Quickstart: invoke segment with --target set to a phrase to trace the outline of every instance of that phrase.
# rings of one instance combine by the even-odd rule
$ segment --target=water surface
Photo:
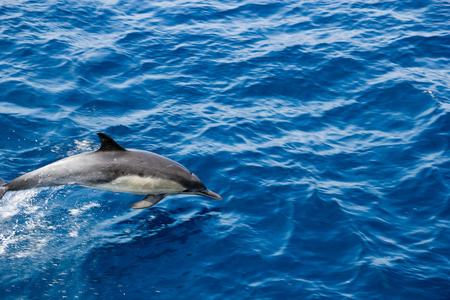
[[[22,174],[62,158],[99,148],[96,132],[106,132],[125,147],[152,151],[182,163],[200,177],[208,188],[224,196],[222,202],[195,196],[170,196],[151,209],[136,211],[128,207],[143,197],[71,186],[8,193],[0,201],[0,298],[5,299],[337,299],[450,299],[450,209],[449,190],[450,168],[449,136],[450,126],[450,42],[449,3],[445,1],[119,1],[20,1],[3,1],[0,5],[0,176],[7,182]]]

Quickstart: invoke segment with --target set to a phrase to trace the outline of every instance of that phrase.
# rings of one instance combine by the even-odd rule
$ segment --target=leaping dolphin
[[[207,189],[199,178],[182,165],[172,160],[154,153],[138,150],[125,149],[107,135],[103,133],[98,133],[102,146],[96,151],[76,155],[65,158],[23,175],[7,183],[0,179],[0,200],[7,191],[16,191],[42,187],[47,187],[72,184],[81,186],[101,189],[118,192],[147,195],[143,200],[132,205],[131,208],[140,209],[151,207],[161,201],[165,196],[175,194],[189,194],[200,195],[220,200],[221,196]]]

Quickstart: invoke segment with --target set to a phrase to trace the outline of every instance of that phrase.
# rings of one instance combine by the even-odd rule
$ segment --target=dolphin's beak
[[[219,200],[222,200],[222,197],[219,195],[209,190],[206,189],[204,190],[194,192],[194,194],[200,195]]]

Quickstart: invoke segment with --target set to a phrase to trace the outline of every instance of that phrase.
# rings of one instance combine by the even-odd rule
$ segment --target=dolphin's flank
[[[221,196],[207,189],[203,183],[195,175],[182,165],[165,157],[146,151],[125,149],[105,133],[98,133],[101,143],[100,150],[81,154],[65,158],[23,175],[7,183],[0,179],[0,199],[9,191],[16,191],[42,187],[47,187],[70,184],[119,192],[147,195],[143,200],[130,206],[134,208],[139,209],[151,207],[161,201],[165,196],[173,194],[190,194],[199,195],[221,200]]]

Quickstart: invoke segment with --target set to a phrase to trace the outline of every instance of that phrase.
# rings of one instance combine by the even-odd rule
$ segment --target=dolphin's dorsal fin
[[[121,146],[115,141],[110,137],[104,133],[98,133],[101,143],[101,146],[99,150],[96,151],[126,151],[126,149]]]

